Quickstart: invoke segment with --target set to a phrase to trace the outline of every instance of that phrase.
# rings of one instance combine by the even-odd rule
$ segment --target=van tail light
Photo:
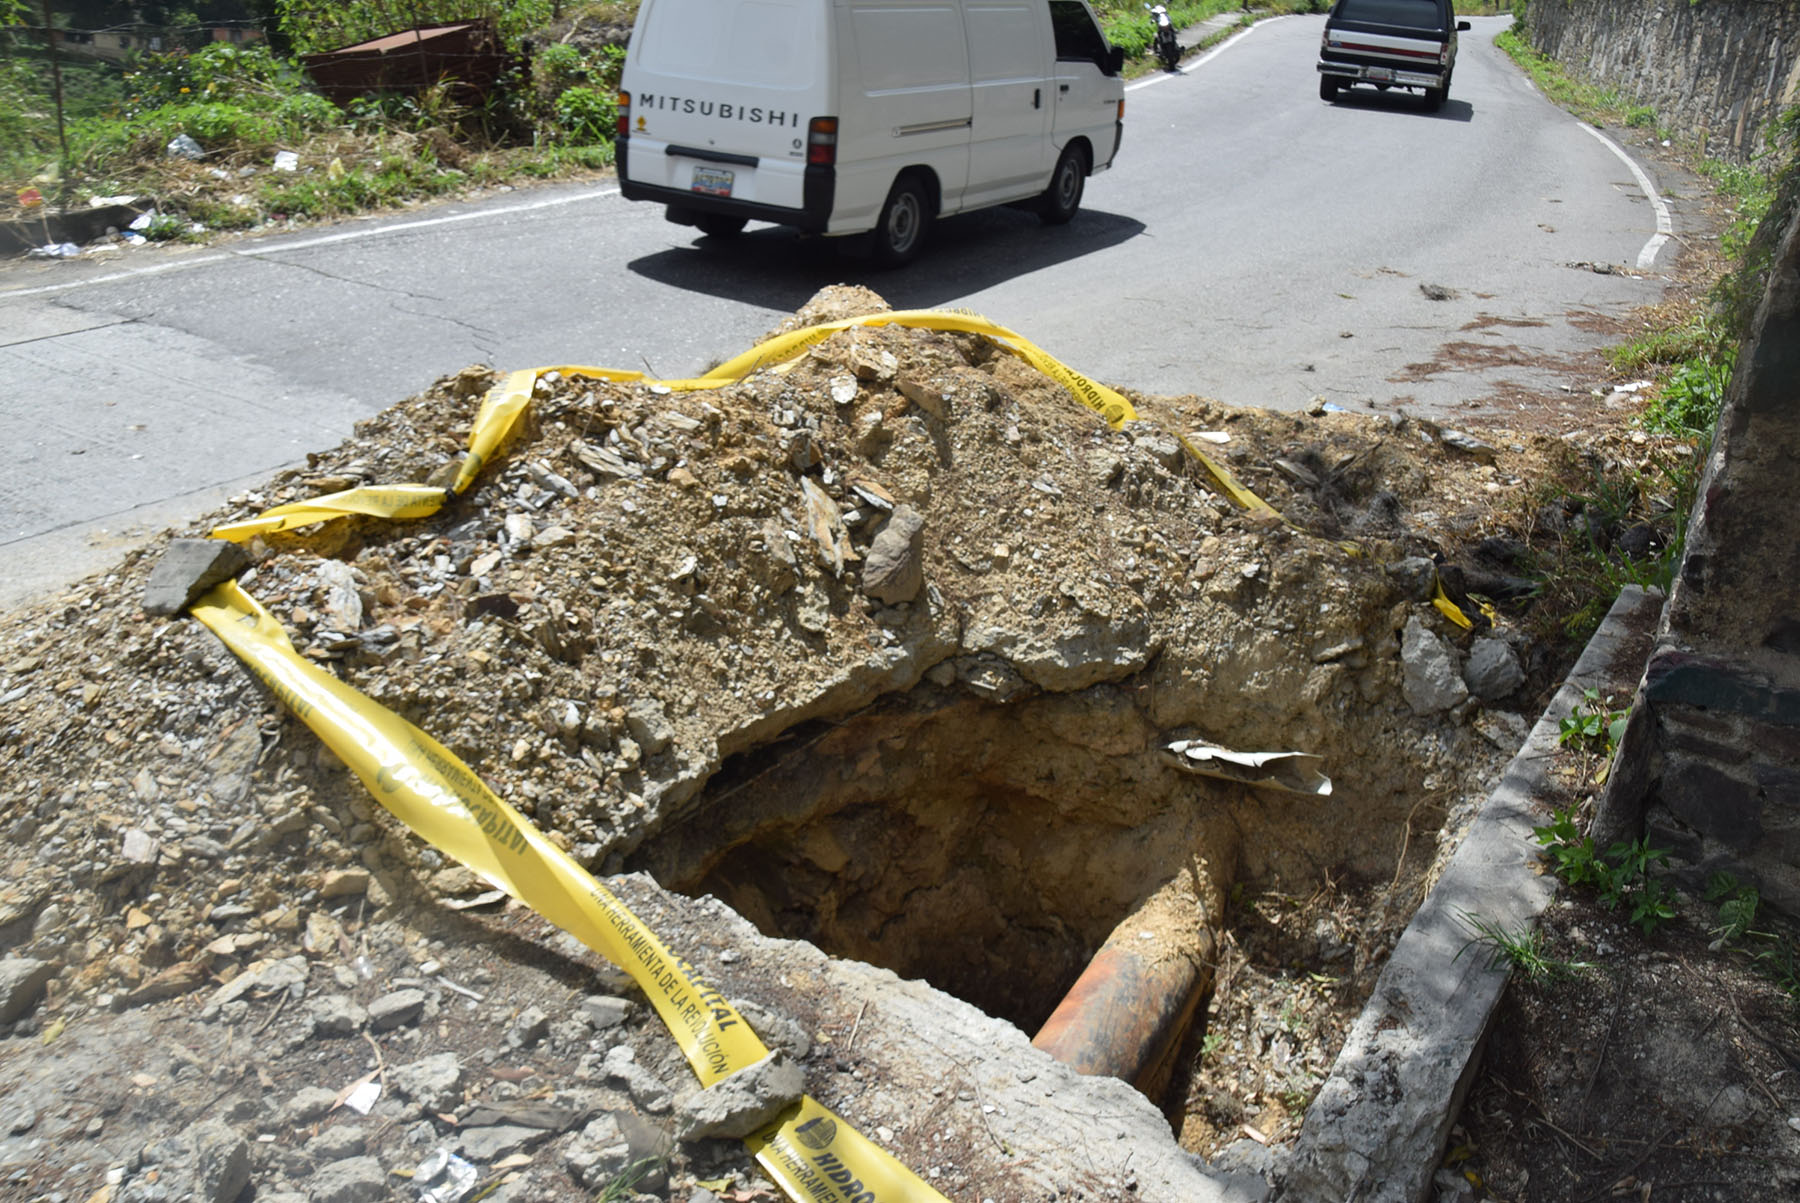
[[[837,150],[838,118],[833,117],[814,117],[809,121],[807,139],[807,160],[808,165],[829,166],[835,165]]]
[[[628,137],[629,133],[631,95],[628,91],[620,90],[617,95],[616,102],[616,137],[621,138]]]
[[[1125,101],[1122,96],[1117,103],[1117,120],[1122,123],[1125,111]]]

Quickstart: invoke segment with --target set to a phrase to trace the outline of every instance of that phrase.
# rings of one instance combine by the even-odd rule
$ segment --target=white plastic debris
[[[477,1167],[445,1147],[436,1150],[419,1163],[413,1174],[413,1184],[419,1188],[420,1203],[459,1203],[475,1186],[479,1177]]]
[[[204,158],[205,153],[201,146],[192,138],[185,133],[176,136],[166,147],[166,154],[170,157],[182,158],[192,161],[198,161]]]
[[[1331,781],[1312,766],[1323,759],[1317,755],[1297,752],[1238,752],[1196,740],[1182,740],[1166,745],[1165,750],[1174,766],[1184,771],[1254,786],[1325,798],[1332,793]]]
[[[275,153],[273,164],[273,170],[291,173],[298,170],[299,160],[296,152],[283,150]]]

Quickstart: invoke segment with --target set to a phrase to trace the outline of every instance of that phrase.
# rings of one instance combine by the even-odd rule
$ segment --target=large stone
[[[249,566],[248,556],[237,545],[225,539],[175,539],[154,567],[147,583],[142,604],[145,611],[153,615],[170,615],[182,612],[202,595],[216,585],[241,573]]]
[[[368,1007],[370,1028],[375,1031],[385,1031],[417,1020],[423,1010],[426,995],[420,990],[408,987],[388,993],[373,1000]]]
[[[458,1151],[474,1162],[489,1163],[536,1146],[556,1134],[552,1131],[540,1128],[506,1124],[464,1129],[458,1144]]]
[[[582,999],[578,1008],[579,1014],[593,1029],[602,1031],[617,1026],[628,1018],[633,1008],[630,1000],[610,995],[591,995]]]
[[[346,1036],[355,1034],[369,1019],[367,1011],[345,995],[331,995],[314,1000],[311,1010],[314,1034],[322,1036]]]
[[[336,1093],[330,1089],[319,1085],[300,1088],[285,1104],[280,1113],[282,1122],[290,1126],[299,1126],[324,1117],[336,1104]]]
[[[443,1052],[412,1062],[391,1068],[388,1075],[388,1083],[403,1096],[434,1112],[451,1112],[462,1102],[463,1070],[456,1053]]]
[[[924,519],[915,509],[903,503],[896,506],[888,521],[874,539],[867,554],[862,580],[864,594],[886,605],[912,601],[923,587],[922,549]]]
[[[189,1130],[194,1149],[197,1196],[199,1203],[232,1203],[249,1183],[251,1174],[250,1147],[244,1136],[226,1124],[216,1121],[204,1121]]]
[[[1463,679],[1470,693],[1486,702],[1495,702],[1510,696],[1524,682],[1525,676],[1515,652],[1505,640],[1494,638],[1480,638],[1473,642],[1468,660],[1463,669]]]
[[[1467,699],[1468,691],[1458,671],[1455,659],[1449,647],[1415,615],[1408,619],[1402,636],[1401,657],[1403,672],[1403,696],[1415,714],[1426,715],[1444,711]]]
[[[373,1157],[361,1156],[334,1162],[318,1170],[311,1179],[308,1192],[310,1203],[374,1203],[387,1197],[387,1176],[380,1162]]]
[[[647,1112],[660,1113],[670,1110],[674,1096],[668,1086],[649,1070],[636,1062],[633,1050],[627,1046],[617,1046],[608,1050],[604,1060],[604,1070],[608,1077],[623,1084],[633,1100]]]
[[[602,1114],[591,1121],[570,1143],[564,1155],[564,1164],[570,1174],[590,1190],[599,1189],[627,1166],[631,1159],[632,1150],[614,1115]]]
[[[740,1139],[759,1131],[783,1111],[799,1101],[804,1091],[804,1072],[781,1052],[775,1052],[704,1089],[684,1097],[676,1107],[676,1136],[684,1141],[719,1138]]]
[[[33,1008],[55,971],[54,966],[47,962],[25,957],[7,957],[0,960],[0,1024],[13,1022]]]

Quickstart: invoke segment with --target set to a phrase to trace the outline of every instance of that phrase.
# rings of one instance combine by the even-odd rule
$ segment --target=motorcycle
[[[1145,5],[1155,20],[1156,26],[1154,48],[1166,71],[1175,71],[1181,55],[1181,49],[1167,9],[1163,4]]]

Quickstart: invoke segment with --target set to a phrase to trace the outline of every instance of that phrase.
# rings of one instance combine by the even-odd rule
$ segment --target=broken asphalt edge
[[[1491,968],[1488,951],[1477,945],[1467,917],[1475,916],[1509,933],[1533,928],[1556,893],[1558,878],[1542,871],[1531,829],[1550,818],[1542,802],[1558,747],[1559,723],[1581,703],[1583,688],[1629,688],[1649,651],[1663,593],[1631,585],[1623,590],[1478,814],[1443,872],[1397,943],[1323,1086],[1307,1111],[1296,1146],[1277,1173],[1282,1203],[1353,1199],[1361,1203],[1417,1203],[1426,1198],[1452,1126],[1478,1067],[1480,1048],[1509,976],[1506,967]]]

